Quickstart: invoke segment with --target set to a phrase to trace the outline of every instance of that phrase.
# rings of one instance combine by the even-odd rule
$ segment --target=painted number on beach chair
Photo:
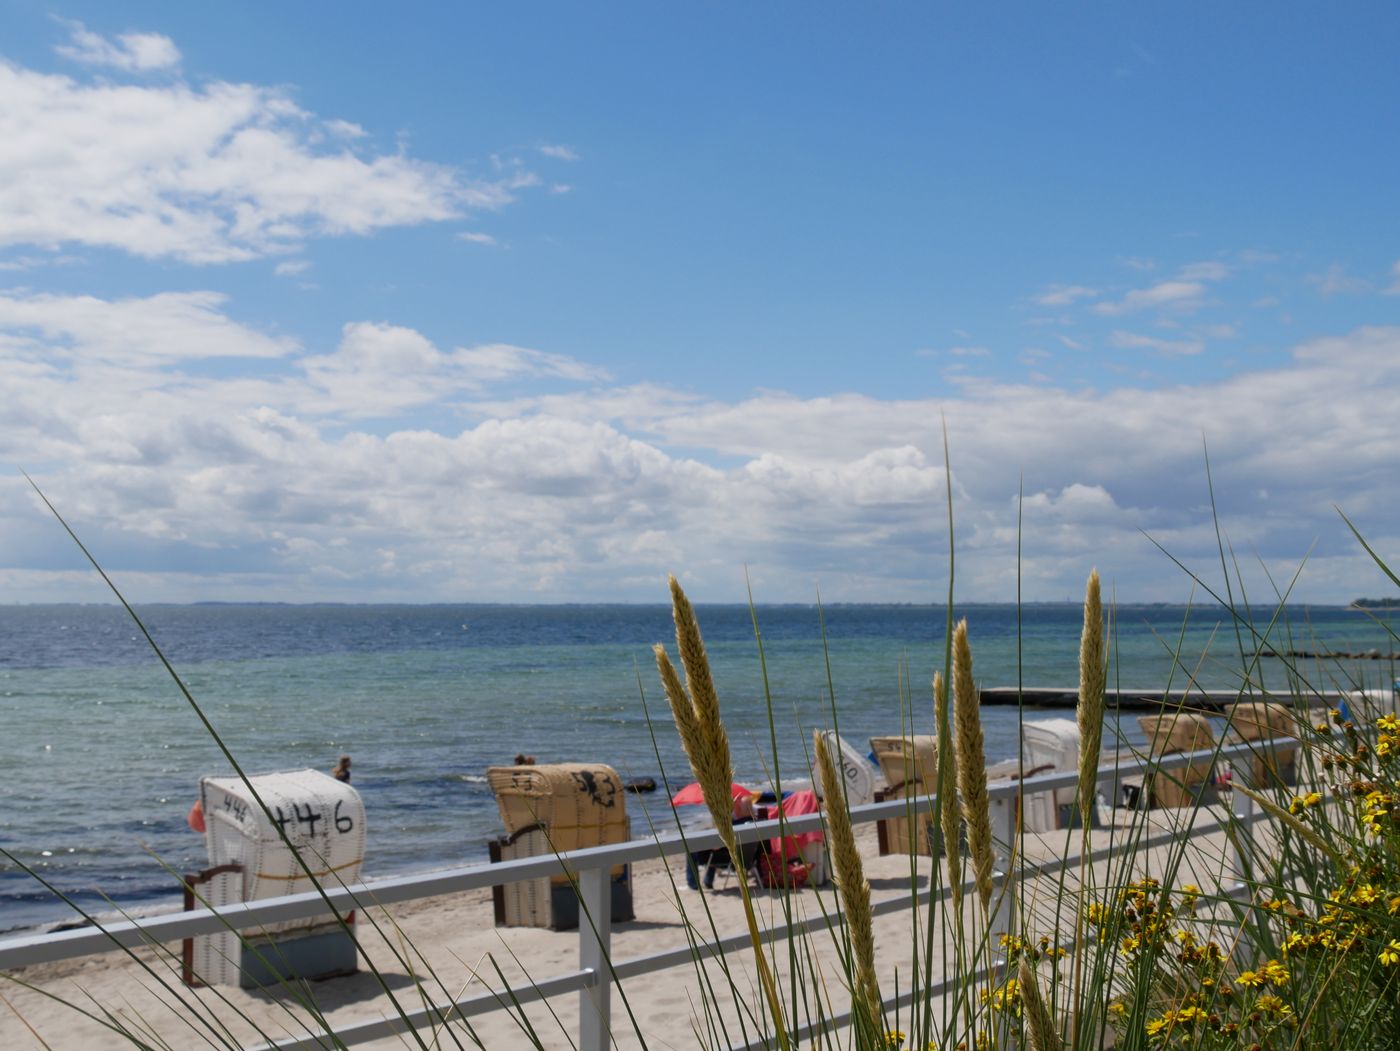
[[[344,801],[339,799],[336,803],[334,811],[334,823],[337,832],[343,834],[348,833],[354,829],[354,820],[348,815],[342,815],[340,811]]]
[[[308,835],[314,837],[316,833],[315,828],[317,822],[324,820],[319,808],[315,809],[308,803],[294,804],[293,810],[298,822],[309,826]]]

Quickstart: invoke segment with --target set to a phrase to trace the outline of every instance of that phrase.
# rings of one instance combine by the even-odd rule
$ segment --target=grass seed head
[[[956,732],[957,778],[967,830],[968,848],[973,867],[974,881],[985,912],[989,910],[992,893],[993,852],[983,733],[980,718],[980,698],[972,676],[972,659],[965,618],[956,625],[953,642],[954,718]]]

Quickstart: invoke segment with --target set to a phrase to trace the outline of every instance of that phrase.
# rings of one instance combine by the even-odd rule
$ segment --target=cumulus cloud
[[[107,301],[93,296],[63,296],[48,294],[0,293],[0,338],[6,341],[9,356],[30,356],[42,360],[60,358],[91,365],[99,362],[117,366],[148,365],[212,358],[277,358],[293,352],[298,344],[290,338],[270,335],[232,321],[223,310],[227,297],[209,290]]]
[[[89,65],[103,66],[127,72],[145,72],[168,69],[178,65],[181,59],[180,52],[170,38],[161,34],[129,32],[119,35],[113,40],[90,31],[80,22],[60,20],[69,28],[71,38],[69,43],[56,48],[57,53],[70,60]]]
[[[349,143],[363,131],[347,121],[325,121],[299,108],[284,91],[247,84],[113,84],[46,74],[0,63],[0,206],[0,246],[27,245],[50,249],[73,244],[116,248],[138,256],[198,263],[221,263],[292,251],[311,237],[370,233],[381,228],[457,218],[472,210],[501,208],[538,178],[518,164],[497,158],[494,179],[470,180],[452,168],[393,153],[354,152]],[[138,53],[152,62],[153,47],[143,44]]]
[[[385,323],[356,322],[345,325],[340,343],[333,354],[305,357],[299,363],[311,385],[300,405],[314,412],[358,418],[386,417],[466,393],[479,393],[487,387],[509,380],[555,378],[577,383],[605,379],[608,373],[566,356],[503,344],[484,345],[443,352],[417,330]]]
[[[543,155],[555,159],[574,162],[580,159],[576,151],[567,146],[559,144],[547,144],[539,147],[539,152]]]

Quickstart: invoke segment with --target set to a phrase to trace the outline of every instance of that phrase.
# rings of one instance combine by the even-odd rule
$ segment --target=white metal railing
[[[417,1010],[389,1019],[380,1018],[335,1028],[336,1038],[346,1046],[395,1035],[411,1027],[482,1015],[513,1003],[525,1004],[573,992],[580,995],[579,1051],[603,1051],[610,1046],[611,985],[618,981],[749,946],[748,933],[610,963],[611,902],[610,872],[617,865],[722,846],[718,832],[706,830],[686,834],[670,833],[624,843],[484,865],[476,865],[304,893],[59,932],[29,935],[0,941],[0,971],[216,933],[325,915],[328,903],[340,913],[463,892],[574,871],[580,900],[579,969],[528,982],[520,988],[504,988]],[[1064,772],[989,783],[988,794],[994,806],[995,838],[1002,847],[1015,842],[1016,797],[1078,785],[1077,772]],[[1249,742],[1219,748],[1159,757],[1120,756],[1115,765],[1099,768],[1099,784],[1115,783],[1124,776],[1178,768],[1206,760],[1222,763],[1257,755],[1264,745]],[[817,813],[746,824],[735,830],[741,844],[823,828],[824,815]],[[851,809],[851,820],[857,824],[924,813],[933,807],[936,796],[893,799]],[[317,1051],[327,1045],[315,1035],[261,1045],[254,1051]],[[875,903],[877,915],[928,903],[929,889]],[[830,917],[820,916],[762,932],[767,941],[828,925]],[[997,873],[1000,914],[993,918],[993,929],[1009,929],[1013,895],[1000,893],[1008,878],[1004,870]],[[1251,800],[1237,792],[1238,811],[1228,819],[1250,826],[1257,817]],[[1227,822],[1217,821],[1194,828],[1196,835],[1221,830]],[[1144,842],[1147,847],[1176,836],[1168,833]],[[910,1000],[913,990],[891,1000],[890,1006]],[[826,1025],[841,1025],[846,1017],[826,1018]],[[1107,849],[1093,852],[1092,861],[1107,855]],[[1235,858],[1236,873],[1242,872],[1242,859]]]

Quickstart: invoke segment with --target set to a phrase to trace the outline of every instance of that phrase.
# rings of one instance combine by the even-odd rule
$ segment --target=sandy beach
[[[478,892],[373,910],[379,933],[360,923],[362,946],[402,1004],[417,1008],[421,997],[438,1002],[498,986],[495,965],[510,979],[542,979],[578,968],[577,933],[494,926],[489,893]],[[125,954],[111,954],[25,969],[2,988],[6,1003],[0,1010],[0,1047],[72,1050],[115,1045],[115,1036],[52,997],[91,1007],[96,1002],[134,1027],[148,1027],[175,1047],[206,1046],[207,1036],[188,1028],[188,1009],[171,1009],[172,996]],[[619,1049],[639,1046],[628,1012],[650,1047],[686,1048],[698,1045],[694,1030],[702,1013],[696,967],[684,965],[623,982],[613,995],[614,1036]],[[698,892],[687,890],[680,859],[671,858],[669,878],[662,859],[637,864],[634,871],[635,920],[614,926],[613,960],[620,961],[687,944],[687,928],[680,906],[707,937],[710,932]],[[307,1035],[297,1022],[298,1010],[285,993],[224,988],[189,990],[177,984],[169,959],[148,948],[139,955],[169,982],[174,994],[227,1024],[229,1038],[241,1045],[258,1043],[254,1023],[268,1036]],[[393,1012],[375,977],[362,969],[358,975],[311,984],[315,1001],[332,1027],[383,1017]],[[904,855],[878,856],[874,825],[859,826],[858,836],[874,901],[907,895],[911,884],[927,885],[930,859]],[[876,918],[877,962],[882,990],[887,997],[910,973],[913,920],[907,910]],[[527,1015],[545,1047],[569,1047],[576,1031],[578,995],[570,994],[528,1008]],[[832,887],[787,893],[762,891],[758,899],[766,923],[780,924],[785,895],[797,917],[836,913]],[[1179,879],[1210,887],[1218,883],[1224,839],[1219,832],[1195,837]],[[502,1010],[472,1020],[476,1037],[485,1048],[527,1046],[517,1021]],[[732,879],[725,888],[704,896],[720,936],[744,929],[737,885]],[[1078,833],[1026,837],[1025,862],[1052,861],[1077,848]],[[830,937],[820,931],[810,941],[837,1010],[846,1005]],[[1057,874],[1025,879],[1020,896],[1033,906],[1052,906]],[[1182,832],[1177,824],[1194,820],[1190,811],[1160,810],[1149,815],[1151,829]],[[755,981],[750,953],[733,951],[726,959],[741,989]],[[719,985],[719,1013],[732,1020],[738,1012],[724,988]],[[416,1044],[391,1038],[362,1045],[377,1050]],[[1194,815],[1199,824],[1219,817],[1223,811],[1212,806]],[[1159,852],[1148,851],[1139,874],[1150,874]],[[1112,829],[1095,832],[1095,847],[1107,846]],[[411,965],[396,954],[413,945]],[[1054,934],[1050,919],[1038,934]],[[717,978],[718,963],[704,965]],[[775,952],[782,968],[786,951]]]

